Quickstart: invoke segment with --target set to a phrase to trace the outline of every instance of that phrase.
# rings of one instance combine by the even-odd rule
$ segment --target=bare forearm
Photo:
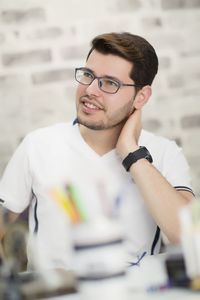
[[[130,171],[133,178],[140,191],[149,210],[156,222],[171,242],[175,243],[179,242],[180,227],[179,218],[179,213],[182,207],[188,203],[193,197],[192,194],[185,192],[185,195],[181,194],[181,192],[176,191],[160,173],[158,170],[145,159],[141,159],[131,166]]]
[[[176,191],[156,168],[143,157],[131,165],[130,172],[138,188],[139,189],[150,212],[155,221],[171,242],[177,243],[179,240],[180,230],[179,215],[181,208],[189,202],[193,197],[191,193],[183,191],[181,192]],[[123,161],[131,151],[133,152],[139,149],[139,143],[138,141],[141,133],[142,121],[141,109],[136,109],[126,122],[120,134],[116,147],[119,154]],[[173,172],[177,172],[175,168]]]

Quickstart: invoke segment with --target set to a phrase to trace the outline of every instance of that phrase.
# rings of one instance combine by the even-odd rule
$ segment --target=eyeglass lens
[[[120,86],[120,85],[117,81],[110,79],[106,77],[102,77],[100,78],[96,77],[93,73],[86,69],[76,69],[76,79],[79,83],[87,85],[90,85],[96,78],[98,81],[98,85],[101,90],[108,93],[116,93],[118,90]]]

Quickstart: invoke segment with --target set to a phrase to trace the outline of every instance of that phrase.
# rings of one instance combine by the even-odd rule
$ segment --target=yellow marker
[[[68,197],[63,192],[61,189],[56,188],[51,191],[53,198],[57,203],[60,207],[67,215],[72,223],[78,223],[80,220],[71,203]]]

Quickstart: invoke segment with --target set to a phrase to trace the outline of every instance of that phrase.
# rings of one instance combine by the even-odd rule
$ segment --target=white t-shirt
[[[44,250],[47,265],[54,267],[70,267],[72,232],[69,220],[51,196],[49,191],[56,186],[72,183],[78,186],[85,209],[89,217],[94,220],[103,212],[115,213],[122,222],[131,256],[139,255],[145,251],[149,254],[158,253],[160,248],[160,239],[156,224],[151,216],[137,187],[129,174],[122,166],[121,159],[114,149],[101,157],[89,147],[80,135],[78,124],[74,125],[70,122],[58,124],[37,130],[27,135],[14,154],[7,166],[0,183],[0,197],[3,206],[14,212],[19,213],[30,205],[29,222],[30,234],[34,235],[39,248]],[[174,142],[143,130],[140,137],[139,144],[147,147],[153,158],[153,164],[176,189],[191,191],[191,185],[188,165],[180,148]]]

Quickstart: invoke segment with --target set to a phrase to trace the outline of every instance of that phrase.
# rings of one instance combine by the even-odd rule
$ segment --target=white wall
[[[74,114],[74,93],[76,85],[73,79],[73,68],[83,64],[85,56],[89,49],[89,42],[97,34],[108,31],[129,31],[133,33],[142,35],[150,41],[156,49],[160,60],[160,70],[153,86],[154,92],[151,101],[145,109],[144,118],[144,125],[147,129],[174,139],[182,146],[191,167],[195,193],[200,193],[200,140],[199,136],[200,122],[200,42],[199,38],[200,24],[200,1],[190,0],[103,0],[99,1],[93,0],[0,0],[0,174],[14,150],[26,133],[36,128],[57,122],[71,119]]]

